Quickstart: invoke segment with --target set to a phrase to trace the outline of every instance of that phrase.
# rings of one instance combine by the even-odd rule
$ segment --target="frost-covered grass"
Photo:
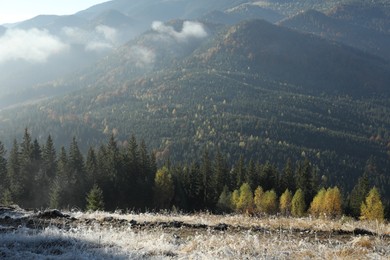
[[[335,221],[304,218],[300,219],[284,218],[256,218],[239,215],[218,216],[209,214],[183,215],[179,214],[110,214],[103,212],[85,213],[77,212],[68,214],[78,219],[96,219],[90,224],[80,221],[78,225],[69,229],[61,229],[51,226],[41,230],[34,230],[22,227],[12,232],[0,234],[0,258],[31,259],[165,259],[310,259],[390,259],[390,254],[389,238],[384,237],[390,234],[389,224],[384,224],[355,221],[351,219],[343,219]],[[111,217],[118,219],[134,220],[138,222],[167,222],[178,221],[190,224],[204,224],[208,226],[212,226],[225,223],[231,226],[239,226],[243,228],[228,231],[218,231],[213,229],[185,230],[185,228],[134,228],[127,222],[121,226],[101,224],[105,217]],[[331,232],[325,237],[317,237],[314,231],[353,230],[357,228],[370,230],[378,235],[372,236],[333,236]],[[260,232],[244,228],[244,227],[264,227]]]

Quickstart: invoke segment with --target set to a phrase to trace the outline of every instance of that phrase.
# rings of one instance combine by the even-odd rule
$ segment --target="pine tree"
[[[301,217],[304,215],[306,206],[305,203],[305,197],[303,191],[300,189],[298,189],[295,193],[292,199],[292,206],[291,210],[292,216],[297,217]]]
[[[155,204],[158,209],[169,209],[174,195],[174,191],[175,189],[174,184],[171,173],[169,172],[168,168],[164,166],[164,167],[158,170],[155,177],[154,182],[154,193],[155,197],[154,198]]]
[[[361,206],[361,212],[360,219],[365,220],[376,220],[383,221],[384,219],[384,208],[381,200],[380,195],[376,187],[373,187],[369,192],[367,196]]]
[[[92,188],[86,197],[87,205],[86,209],[90,211],[104,210],[104,205],[103,192],[99,187],[97,184],[94,184]]]
[[[281,214],[285,216],[289,216],[291,213],[292,195],[292,193],[288,190],[290,189],[286,189],[284,193],[282,194],[280,198],[280,202],[279,205]]]

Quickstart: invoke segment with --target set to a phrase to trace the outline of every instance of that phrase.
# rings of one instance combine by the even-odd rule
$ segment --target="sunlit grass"
[[[184,214],[152,213],[137,214],[133,213],[126,214],[99,212],[70,212],[70,216],[78,219],[77,225],[69,229],[61,229],[51,226],[41,230],[36,230],[25,228],[20,228],[12,232],[1,234],[0,239],[0,258],[14,258],[39,259],[43,258],[56,259],[182,259],[388,259],[390,255],[389,235],[390,225],[386,223],[366,222],[357,221],[349,218],[334,220],[303,218],[266,217],[260,218],[241,215],[228,215],[222,216],[203,213],[188,215]],[[209,228],[188,230],[184,227],[178,228],[135,228],[130,223],[130,219],[139,223],[148,222],[171,222],[175,221],[191,224],[204,224]],[[356,236],[352,234],[343,236],[333,235],[332,231],[342,230],[351,231],[357,229],[364,229],[376,234],[372,236]],[[211,228],[223,222],[233,228],[227,231],[219,231]],[[121,225],[114,225],[114,221],[104,221],[106,217],[111,217],[115,220],[128,220]],[[325,236],[317,235],[322,231],[328,231]],[[260,228],[255,231],[254,227]]]

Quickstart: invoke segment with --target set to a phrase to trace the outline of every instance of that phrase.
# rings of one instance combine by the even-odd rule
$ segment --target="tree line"
[[[317,168],[307,159],[294,163],[289,159],[281,170],[269,162],[261,163],[252,159],[248,161],[242,156],[234,163],[229,163],[221,152],[217,151],[212,157],[206,148],[199,161],[195,159],[190,163],[173,164],[168,160],[158,167],[154,153],[149,152],[144,141],[138,143],[134,135],[128,141],[119,146],[112,134],[107,143],[97,148],[90,147],[85,157],[80,150],[76,138],[72,139],[68,149],[62,146],[59,152],[54,148],[54,142],[49,134],[45,144],[39,144],[36,138],[34,141],[26,128],[21,143],[15,139],[9,154],[0,141],[0,203],[5,204],[17,204],[26,208],[71,208],[101,210],[129,209],[142,211],[177,208],[186,212],[206,210],[219,213],[236,212],[255,214],[273,214],[280,213],[286,215],[301,216],[307,213],[317,216],[337,217],[346,214],[356,217],[370,218],[372,206],[380,209],[375,215],[383,217],[383,206],[378,192],[375,188],[371,189],[368,175],[364,173],[351,192],[344,196],[338,187],[329,187],[326,176],[319,176]]]

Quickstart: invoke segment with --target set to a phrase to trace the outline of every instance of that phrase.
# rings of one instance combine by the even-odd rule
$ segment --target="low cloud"
[[[98,25],[93,31],[89,31],[78,28],[70,27],[64,27],[62,30],[63,35],[69,44],[77,44],[84,45],[86,51],[103,51],[111,49],[118,45],[118,34],[116,29],[108,26],[102,25]]]
[[[128,53],[128,57],[127,58],[132,60],[133,62],[134,60],[134,65],[139,68],[145,68],[151,66],[155,63],[156,55],[153,50],[150,49],[143,46],[137,45],[131,47]]]
[[[67,50],[69,46],[45,30],[33,29],[28,30],[12,29],[8,29],[0,39],[0,64],[6,62],[16,60],[22,60],[33,63],[45,63],[49,57]]]
[[[172,26],[168,26],[164,24],[165,23],[158,21],[156,21],[152,23],[152,29],[157,32],[161,34],[168,35],[176,40],[180,42],[182,42],[186,41],[191,38],[204,38],[208,35],[203,25],[204,24],[198,23],[200,22],[185,21],[183,24],[182,30],[180,32],[176,31],[175,30]]]

